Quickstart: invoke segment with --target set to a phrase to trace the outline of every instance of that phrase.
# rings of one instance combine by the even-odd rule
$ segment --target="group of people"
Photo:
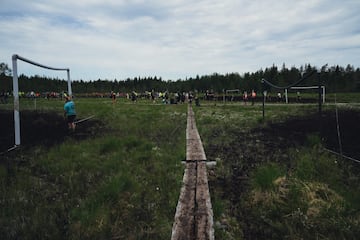
[[[64,110],[64,116],[66,119],[68,125],[68,129],[75,132],[76,125],[75,121],[76,117],[75,105],[73,100],[72,100],[71,96],[64,94],[65,99]],[[179,93],[179,92],[170,97],[174,101],[170,103],[184,103],[187,99],[189,103],[191,103],[194,98],[197,106],[200,106],[199,100],[198,96],[191,93]],[[243,99],[245,106],[250,98],[250,99],[253,106],[256,98],[256,93],[253,89],[249,95],[246,90],[243,93]],[[168,103],[169,97],[169,93],[166,92],[158,96],[160,98],[166,103]],[[130,99],[135,103],[137,99],[137,94],[134,90],[130,95]],[[111,92],[110,96],[113,104],[116,102],[116,98],[117,96],[115,92]],[[151,92],[151,99],[155,102],[155,96],[154,92]]]
[[[251,104],[254,105],[256,97],[256,93],[255,90],[252,90],[250,94],[247,93],[247,91],[244,91],[243,94],[243,100],[245,105],[247,104],[249,97],[251,100]]]
[[[146,99],[150,99],[153,103],[156,103],[157,99],[161,101],[161,103],[166,104],[171,104],[184,103],[187,99],[189,100],[193,98],[193,94],[191,93],[180,92],[170,93],[168,91],[160,92],[156,92],[153,90],[150,92],[145,92],[145,94],[140,94],[140,95],[134,91],[127,95],[127,98],[134,102],[136,102],[139,97],[142,97]]]

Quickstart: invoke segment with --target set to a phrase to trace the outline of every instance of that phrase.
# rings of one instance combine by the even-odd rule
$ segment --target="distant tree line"
[[[274,65],[268,68],[262,69],[252,73],[248,72],[243,74],[235,73],[220,74],[214,73],[210,75],[198,76],[185,79],[171,80],[166,80],[156,77],[143,77],[128,78],[124,80],[103,80],[99,79],[90,81],[76,80],[72,82],[72,89],[74,93],[92,93],[97,92],[104,93],[113,91],[116,92],[129,92],[134,91],[141,92],[154,90],[155,91],[183,92],[194,91],[204,92],[205,91],[211,91],[215,93],[220,93],[226,90],[231,89],[250,90],[261,91],[263,88],[261,81],[263,78],[279,86],[286,86],[297,81],[305,74],[315,70],[320,72],[320,78],[321,84],[325,85],[328,92],[360,92],[360,69],[349,65],[345,67],[339,66],[334,66],[324,69],[319,69],[309,64],[304,65],[299,68],[293,67],[289,68],[284,65],[280,68]],[[63,79],[56,79],[37,75],[31,76],[19,75],[19,90],[26,92],[34,91],[37,92],[48,92],[50,91],[59,92],[67,90],[67,81]],[[0,92],[7,91],[12,92],[12,80],[11,71],[6,64],[0,63]],[[302,86],[312,86],[318,84],[318,74],[313,74],[310,78],[300,84]],[[271,91],[274,90],[266,85],[264,90]]]

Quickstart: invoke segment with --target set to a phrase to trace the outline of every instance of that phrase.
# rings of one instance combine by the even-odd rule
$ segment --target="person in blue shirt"
[[[75,131],[76,124],[75,123],[76,113],[75,109],[75,105],[73,101],[72,101],[70,96],[66,96],[65,98],[64,111],[64,115],[67,119],[68,126],[69,130]]]

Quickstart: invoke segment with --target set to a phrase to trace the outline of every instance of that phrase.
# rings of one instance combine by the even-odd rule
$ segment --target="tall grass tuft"
[[[274,163],[269,163],[271,164],[264,165],[255,170],[251,179],[252,186],[257,189],[260,189],[264,191],[270,190],[274,188],[274,181],[278,178],[284,175],[284,171],[278,165]]]
[[[295,173],[298,178],[302,180],[313,180],[316,176],[317,171],[316,170],[316,158],[315,160],[311,152],[303,152],[303,154],[297,159],[296,164]]]

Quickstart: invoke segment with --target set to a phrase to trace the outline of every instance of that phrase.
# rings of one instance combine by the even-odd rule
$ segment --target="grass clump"
[[[306,152],[304,152],[302,156],[298,159],[297,158],[295,172],[296,177],[297,177],[302,180],[313,180],[316,176],[317,171],[316,170],[316,163],[312,153]]]
[[[254,188],[259,189],[265,191],[273,189],[274,185],[274,181],[284,174],[283,170],[276,164],[271,163],[263,166],[260,166],[254,173],[251,179],[252,179],[251,183]]]
[[[358,224],[351,212],[348,208],[351,204],[353,211],[355,206],[348,198],[350,187],[344,187],[343,180],[343,171],[340,166],[336,163],[335,158],[325,153],[321,153],[317,147],[311,150],[305,148],[292,154],[296,163],[293,169],[285,176],[281,176],[281,171],[270,165],[260,166],[252,177],[252,184],[251,189],[243,205],[248,209],[244,212],[257,224],[257,229],[251,227],[253,231],[263,238],[275,239],[284,237],[292,239],[297,239],[302,238],[311,239],[315,236],[325,236],[330,239],[348,239],[355,235],[350,230],[354,231]],[[354,215],[356,220],[360,217],[359,213]]]

